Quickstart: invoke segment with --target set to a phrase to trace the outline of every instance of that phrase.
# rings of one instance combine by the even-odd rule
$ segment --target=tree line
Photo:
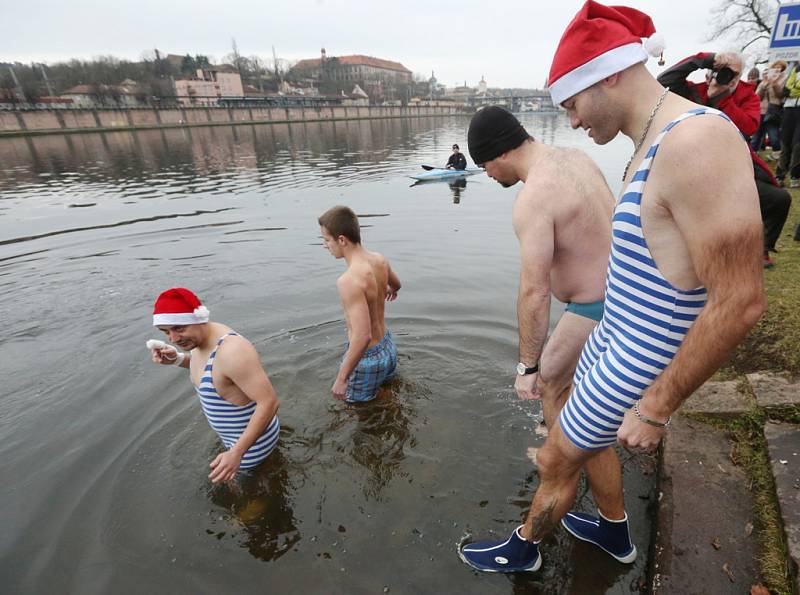
[[[179,78],[194,77],[198,69],[215,67],[212,57],[200,54],[187,54],[179,61],[169,60],[158,51],[144,53],[140,61],[121,59],[114,56],[99,56],[89,60],[74,59],[48,64],[38,63],[0,62],[0,100],[36,103],[43,97],[60,95],[76,85],[88,85],[91,93],[101,101],[109,99],[113,102],[119,94],[118,86],[127,81],[135,81],[135,93],[143,102],[174,96],[173,80]],[[239,72],[244,85],[250,85],[263,92],[277,92],[279,79],[291,77],[289,61],[281,60],[267,61],[258,56],[240,56],[234,43],[234,52],[223,57],[223,63]]]

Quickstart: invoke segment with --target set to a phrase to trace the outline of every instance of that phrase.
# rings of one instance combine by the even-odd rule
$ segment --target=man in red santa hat
[[[722,113],[667,92],[644,66],[649,52],[657,56],[664,47],[654,47],[654,25],[646,14],[628,7],[608,7],[589,0],[568,26],[557,48],[548,82],[553,102],[565,108],[574,128],[582,127],[597,144],[606,144],[621,132],[636,143],[623,177],[627,185],[616,206],[612,221],[612,247],[608,265],[604,315],[584,347],[573,381],[573,390],[537,457],[540,484],[525,523],[504,540],[472,543],[459,550],[463,560],[478,570],[493,572],[536,571],[542,563],[539,544],[560,521],[573,536],[594,544],[619,561],[628,564],[636,559],[636,546],[631,542],[618,464],[610,471],[604,508],[595,515],[571,511],[584,462],[618,442],[634,452],[651,452],[659,445],[674,411],[710,376],[759,319],[765,307],[761,264],[762,228],[748,145],[734,126]]]
[[[254,347],[249,341],[226,326],[209,320],[210,314],[193,292],[184,288],[172,288],[161,293],[155,301],[152,324],[165,333],[168,341],[185,351],[159,341],[148,341],[154,363],[165,365],[176,365],[189,370],[189,375],[209,424],[218,434],[227,450],[217,455],[210,464],[211,470],[209,477],[213,483],[228,481],[234,478],[239,470],[251,469],[263,462],[276,446],[280,426],[277,414],[279,401]]]

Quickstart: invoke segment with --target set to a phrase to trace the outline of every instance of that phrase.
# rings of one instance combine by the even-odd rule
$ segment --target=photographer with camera
[[[688,58],[671,67],[658,76],[658,81],[673,92],[699,104],[713,107],[725,113],[733,122],[744,136],[749,137],[757,131],[761,119],[760,100],[752,84],[740,80],[744,64],[741,55],[735,52],[711,53],[704,52]],[[773,251],[787,218],[791,202],[791,196],[780,184],[767,165],[751,148],[751,152],[764,232],[763,267],[769,268],[775,265],[768,252]],[[699,69],[706,69],[705,82],[697,83],[686,80],[689,75]],[[800,97],[800,81],[798,81],[798,97]],[[787,152],[785,147],[780,163]]]

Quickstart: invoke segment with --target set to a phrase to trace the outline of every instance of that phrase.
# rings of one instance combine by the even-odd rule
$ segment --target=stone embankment
[[[797,568],[800,558],[800,426],[783,420],[797,421],[800,410],[800,384],[775,375],[749,374],[746,381],[708,382],[691,397],[676,416],[664,442],[660,464],[657,522],[650,565],[650,593],[672,595],[750,593],[752,586],[766,583],[760,560],[769,559],[788,569],[788,584],[798,593]],[[750,459],[769,481],[761,482],[754,478],[754,468],[739,467],[741,445],[732,440],[736,424],[754,423],[757,432],[746,447],[757,455]],[[778,509],[772,535],[777,535],[778,545],[764,546],[769,528],[764,526],[771,504]],[[772,474],[764,472],[769,464]],[[765,496],[763,487],[771,492]]]
[[[461,106],[310,106],[306,107],[201,107],[167,108],[42,110],[14,111],[0,111],[0,137],[83,132],[97,132],[201,126],[284,123],[393,118],[446,116],[464,113]]]

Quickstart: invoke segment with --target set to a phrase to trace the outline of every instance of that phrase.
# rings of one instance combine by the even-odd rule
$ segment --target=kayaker
[[[453,152],[449,158],[446,167],[448,169],[465,170],[467,167],[467,162],[465,156],[461,153],[458,145],[454,144],[452,147]]]

